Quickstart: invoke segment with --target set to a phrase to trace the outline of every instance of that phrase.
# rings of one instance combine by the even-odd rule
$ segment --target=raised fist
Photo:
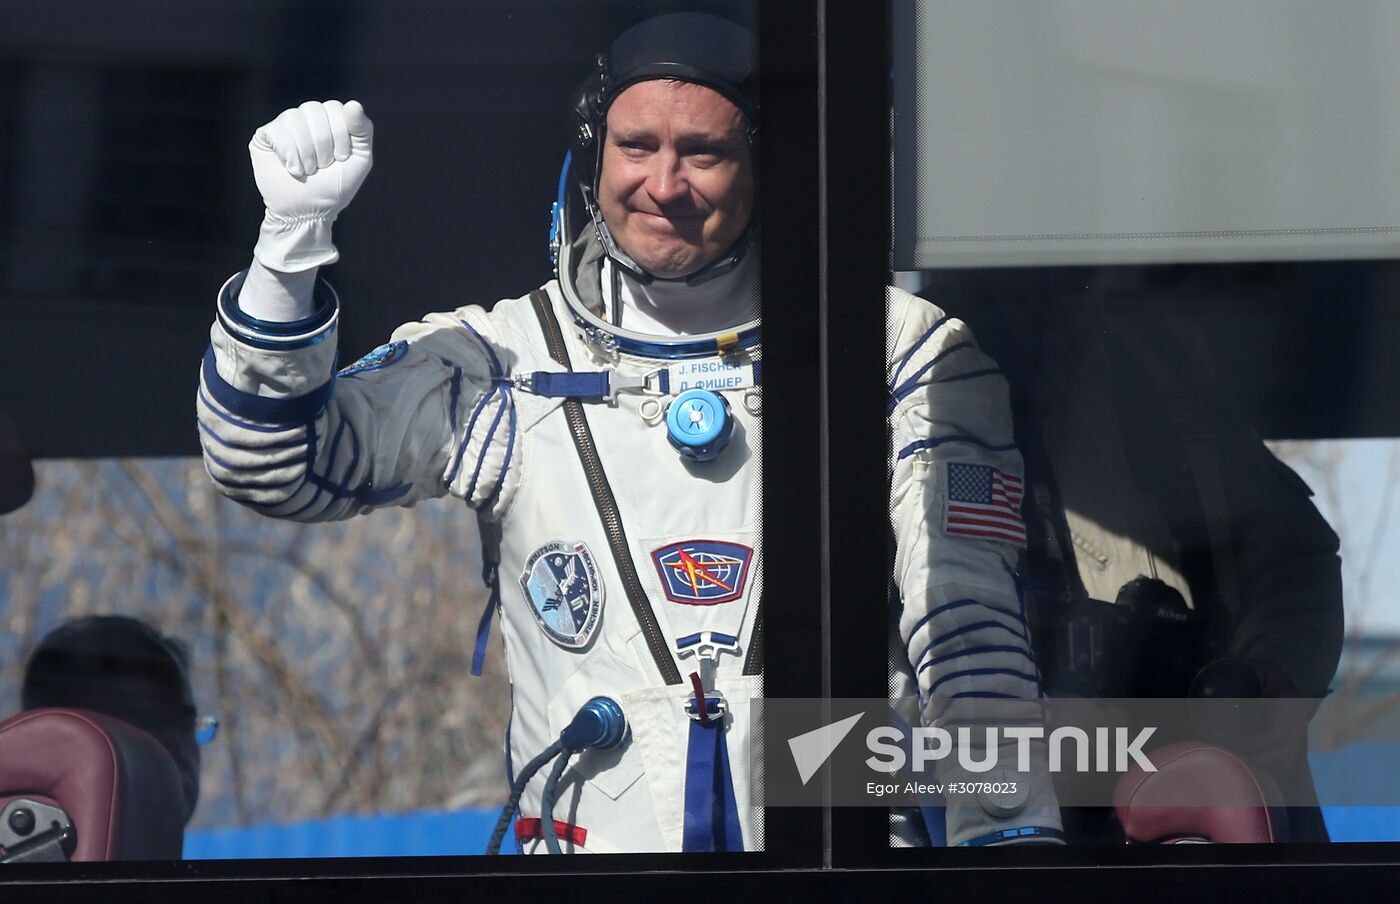
[[[249,147],[255,179],[267,209],[254,256],[265,268],[286,273],[304,271],[339,259],[331,238],[331,226],[339,213],[350,203],[372,166],[372,125],[359,101],[308,101],[287,111],[255,131]]]

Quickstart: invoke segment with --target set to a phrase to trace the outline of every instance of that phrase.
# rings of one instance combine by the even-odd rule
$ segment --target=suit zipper
[[[624,589],[662,679],[669,685],[681,685],[682,678],[637,574],[614,495],[611,490],[588,425],[582,403],[578,399],[570,398],[563,401],[565,416]],[[572,370],[562,332],[547,295],[537,289],[530,296],[551,357],[563,367]]]

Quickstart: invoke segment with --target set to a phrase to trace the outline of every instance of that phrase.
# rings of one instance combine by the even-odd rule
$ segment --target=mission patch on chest
[[[752,548],[736,543],[712,540],[691,540],[667,545],[653,551],[652,558],[661,580],[665,596],[669,601],[687,605],[706,606],[729,602],[742,597],[753,554]]]
[[[588,645],[599,623],[604,599],[604,589],[593,554],[583,542],[551,541],[534,550],[526,560],[520,582],[532,612],[540,626],[551,640],[567,649],[580,649]]]

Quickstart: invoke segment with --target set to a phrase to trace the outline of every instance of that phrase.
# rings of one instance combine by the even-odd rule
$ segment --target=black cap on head
[[[635,83],[655,79],[675,79],[705,85],[724,95],[743,111],[751,127],[755,126],[758,105],[756,44],[754,36],[748,29],[722,18],[704,13],[687,12],[664,15],[643,21],[624,32],[613,42],[606,58],[600,107],[604,112],[619,93]]]

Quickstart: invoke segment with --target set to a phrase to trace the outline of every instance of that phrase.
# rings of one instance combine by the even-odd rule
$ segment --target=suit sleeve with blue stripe
[[[898,630],[916,681],[923,724],[953,728],[978,700],[997,700],[997,716],[1023,715],[1028,722],[1039,719],[1040,684],[1015,575],[1025,533],[1018,514],[1024,467],[1014,441],[1007,382],[996,365],[978,346],[968,326],[929,303],[897,289],[889,289],[887,354],[888,412],[891,431],[891,516],[896,538],[895,580],[902,604]],[[972,797],[951,797],[947,809],[948,843],[957,845],[1005,828],[1033,825],[1058,830],[1060,823],[1041,748],[1028,802],[1022,812],[1006,818],[991,815]],[[938,762],[938,780],[946,782],[979,780],[951,759]]]
[[[480,308],[465,308],[399,327],[389,343],[337,374],[335,370],[338,302],[327,284],[318,285],[316,314],[291,325],[256,321],[239,312],[236,299],[242,275],[231,278],[220,293],[219,312],[202,368],[197,404],[198,425],[207,472],[223,494],[270,516],[309,521],[340,519],[384,505],[405,505],[450,493],[496,518],[506,509],[518,474],[520,454],[507,353],[495,337],[490,316]]]

